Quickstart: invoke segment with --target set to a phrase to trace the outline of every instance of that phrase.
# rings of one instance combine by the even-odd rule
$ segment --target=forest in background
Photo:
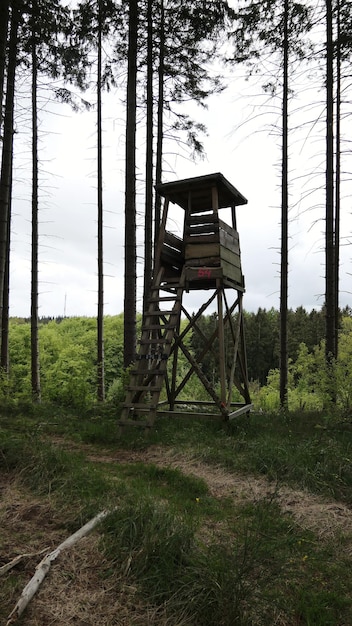
[[[350,231],[340,229],[350,214],[350,107],[352,7],[351,0],[243,0],[228,2],[217,0],[4,0],[0,2],[0,115],[1,135],[0,214],[0,465],[2,473],[1,540],[3,556],[0,616],[12,624],[29,598],[28,573],[33,569],[35,585],[52,565],[51,571],[24,618],[27,623],[109,623],[200,626],[279,623],[323,626],[352,623],[351,572],[351,485],[352,317],[350,307],[340,310],[340,277],[342,244],[350,245]],[[230,423],[195,418],[190,400],[188,418],[160,419],[148,435],[117,420],[143,320],[136,305],[138,230],[143,234],[144,295],[149,291],[161,205],[153,187],[169,173],[168,150],[202,153],[203,124],[187,114],[189,103],[206,106],[208,96],[225,88],[223,68],[229,64],[260,81],[254,100],[264,91],[277,122],[270,127],[282,149],[277,164],[281,203],[279,255],[280,308],[244,312],[251,396],[256,410],[248,419],[249,405]],[[47,94],[75,110],[87,107],[97,113],[91,132],[96,138],[96,233],[97,281],[88,286],[97,297],[97,315],[92,317],[40,318],[43,261],[45,188],[39,81]],[[124,313],[104,316],[106,265],[104,229],[106,217],[102,124],[104,88],[111,90],[124,108],[124,245],[114,251],[124,259]],[[321,311],[288,308],[290,240],[296,217],[313,210],[311,223],[324,224],[318,240],[325,259],[313,278],[324,274]],[[15,203],[19,176],[28,171],[26,195],[30,205],[30,319],[10,317]],[[215,316],[202,316],[184,341],[174,373],[186,380],[185,371],[200,353],[199,334],[211,336],[209,355],[199,357],[203,381],[218,384],[216,366],[223,340],[237,344],[234,334],[213,335]],[[63,555],[58,554],[84,522],[103,514],[105,522],[94,534]],[[314,155],[299,183],[290,169],[292,152],[301,155],[300,130]],[[14,168],[17,140],[27,122],[30,157],[23,172]],[[206,394],[199,378],[192,375],[182,393],[203,404]],[[299,252],[291,257],[291,266],[305,264],[308,283],[312,267]],[[307,100],[298,121],[295,96],[303,86]],[[151,350],[143,355],[148,366],[151,357],[171,367],[164,353]],[[65,241],[66,251],[78,247],[82,224],[76,214],[77,238]],[[220,365],[235,373],[225,346]],[[230,398],[218,397],[224,418],[225,402],[237,401],[235,390]],[[24,85],[31,97],[23,99]]]
[[[96,404],[96,320],[92,318],[42,318],[39,326],[42,393],[44,402],[79,410],[89,410]],[[288,314],[290,339],[289,346],[289,410],[303,409],[320,411],[328,406],[330,382],[326,377],[324,362],[324,311],[309,311],[301,307]],[[260,309],[255,313],[245,312],[245,324],[251,392],[255,410],[264,411],[275,411],[280,407],[279,390],[279,311]],[[31,403],[30,320],[12,318],[10,326],[10,351],[11,367],[9,377],[4,375],[0,399],[2,403],[14,406]],[[105,344],[107,403],[118,411],[124,397],[124,386],[127,376],[123,363],[123,314],[105,317]],[[346,416],[350,414],[352,399],[352,318],[350,309],[341,310],[340,351],[335,367],[337,402],[339,408]],[[205,400],[206,393],[199,379],[193,374],[182,395],[186,399]],[[209,381],[216,374],[216,352],[208,354],[201,365]],[[213,315],[202,316],[199,326],[205,334],[210,335],[215,322]],[[189,340],[191,352],[195,355],[201,347],[197,333],[193,333]],[[179,378],[183,377],[189,366],[186,359],[180,355],[179,366]],[[234,392],[234,402],[239,399]],[[142,322],[139,315],[138,326]]]
[[[154,195],[154,184],[160,183],[167,168],[164,140],[172,138],[176,151],[186,145],[192,153],[202,153],[201,135],[207,129],[185,111],[185,103],[192,102],[204,107],[209,96],[225,89],[222,67],[226,64],[241,66],[248,77],[258,74],[264,78],[263,90],[279,104],[281,119],[276,129],[283,143],[280,168],[281,201],[280,292],[279,336],[280,404],[287,404],[289,373],[288,250],[290,209],[301,202],[297,197],[289,201],[290,177],[290,147],[295,143],[290,134],[290,108],[294,95],[294,76],[304,75],[315,79],[325,94],[324,118],[326,143],[321,165],[311,175],[318,173],[324,208],[321,215],[325,225],[325,296],[324,313],[325,364],[332,402],[336,400],[335,364],[338,360],[339,318],[340,224],[342,185],[349,177],[345,159],[350,154],[344,129],[348,114],[351,3],[347,1],[312,3],[284,1],[232,3],[219,1],[183,2],[176,0],[152,2],[88,0],[73,6],[60,2],[11,0],[1,3],[0,68],[2,141],[0,191],[0,292],[1,366],[5,376],[11,369],[8,334],[11,254],[11,205],[15,187],[13,171],[16,117],[21,106],[21,90],[17,88],[19,78],[30,85],[31,97],[24,105],[31,120],[31,311],[30,334],[32,399],[40,403],[42,394],[40,373],[46,371],[40,362],[39,279],[40,210],[41,206],[38,80],[45,77],[54,97],[75,110],[93,105],[84,96],[95,92],[96,127],[97,231],[97,300],[96,357],[98,396],[103,401],[107,387],[105,376],[104,266],[103,234],[104,218],[102,139],[102,91],[123,87],[125,95],[125,205],[123,361],[125,370],[135,359],[137,332],[136,286],[137,282],[137,227],[136,182],[141,171],[144,185],[144,294],[148,293],[152,275],[153,247],[160,221],[160,198]],[[305,118],[309,135],[317,120],[315,112]],[[264,368],[258,376],[263,380]]]

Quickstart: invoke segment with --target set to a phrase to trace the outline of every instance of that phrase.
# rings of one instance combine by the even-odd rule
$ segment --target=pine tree
[[[37,105],[38,89],[37,85],[38,81],[38,71],[37,40],[39,33],[37,32],[38,14],[38,9],[37,0],[32,0],[31,15],[31,50],[32,72],[32,179],[32,233],[31,256],[31,371],[32,397],[35,402],[39,403],[41,399],[40,376],[39,345],[38,325],[39,321],[38,312],[38,246],[39,242],[38,225],[38,214],[39,208],[38,195],[39,179],[38,156],[38,114]]]
[[[102,28],[103,30],[102,0],[98,0],[98,35],[97,50],[98,54],[97,65],[97,198],[98,220],[98,299],[97,322],[97,396],[99,401],[104,401],[105,397],[104,353],[104,277],[103,236],[103,158],[102,153],[103,149],[102,140]]]
[[[326,344],[325,344],[327,364],[330,365],[335,357],[335,348],[336,344],[335,333],[336,324],[335,319],[336,314],[335,307],[335,257],[334,234],[334,151],[333,138],[334,116],[334,83],[333,60],[334,55],[333,42],[333,12],[331,0],[326,0],[326,115],[326,197],[325,220],[326,227],[325,234],[325,296],[326,318]]]
[[[288,300],[288,100],[289,96],[288,91],[289,45],[288,28],[289,30],[289,4],[288,0],[284,0],[283,19],[283,83],[282,106],[282,149],[281,202],[281,262],[280,285],[280,404],[283,409],[286,409],[288,404],[288,364],[287,341],[287,322]]]
[[[234,39],[235,47],[234,62],[240,59],[252,67],[252,63],[260,64],[261,55],[267,56],[268,52],[273,56],[279,55],[279,62],[282,69],[282,86],[278,82],[277,73],[266,83],[266,88],[276,95],[277,89],[282,88],[281,171],[281,237],[280,264],[281,268],[280,277],[280,403],[282,408],[287,408],[288,378],[288,354],[287,350],[288,336],[287,318],[288,314],[288,202],[289,170],[288,144],[289,67],[289,56],[301,57],[303,53],[301,39],[310,28],[309,11],[302,3],[285,0],[283,4],[274,0],[260,4],[254,1],[237,12],[237,28]]]
[[[17,50],[19,25],[22,13],[22,3],[18,0],[13,0],[11,10],[11,25],[9,38],[7,72],[4,120],[3,145],[1,163],[0,186],[0,318],[1,330],[0,334],[1,342],[8,343],[3,334],[4,302],[4,293],[6,284],[5,277],[8,271],[9,253],[9,228],[12,181],[13,149],[14,125],[14,113],[15,81],[17,61]],[[2,358],[4,364],[4,355]]]
[[[124,291],[124,367],[128,368],[135,359],[136,347],[136,292],[137,288],[136,249],[136,119],[137,97],[137,52],[138,30],[138,0],[129,0],[129,28],[128,51],[128,65],[126,111],[126,138],[125,161],[125,268]]]

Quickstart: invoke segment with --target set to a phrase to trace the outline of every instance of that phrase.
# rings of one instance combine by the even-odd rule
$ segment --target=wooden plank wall
[[[208,214],[194,216],[194,215],[189,216],[185,234],[185,262],[188,267],[201,267],[222,268],[221,277],[226,279],[238,286],[243,286],[243,280],[241,266],[239,240],[238,232],[230,226],[218,218],[217,214],[212,213]],[[190,281],[195,280],[199,273],[188,271],[188,277]],[[215,279],[215,274],[213,270],[210,278]],[[205,274],[202,282],[207,279]]]
[[[162,265],[165,265],[167,269],[171,270],[172,269],[181,272],[184,264],[184,244],[183,240],[172,233],[168,231],[165,231],[164,241],[161,252],[161,261]]]

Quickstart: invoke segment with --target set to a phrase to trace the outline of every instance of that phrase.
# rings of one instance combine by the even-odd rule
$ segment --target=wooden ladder
[[[136,362],[130,373],[130,379],[126,390],[126,394],[118,426],[136,426],[148,429],[153,426],[161,392],[166,375],[168,358],[170,354],[175,334],[179,330],[184,284],[184,271],[175,283],[162,283],[161,276],[162,270],[151,288],[143,316],[141,335]]]

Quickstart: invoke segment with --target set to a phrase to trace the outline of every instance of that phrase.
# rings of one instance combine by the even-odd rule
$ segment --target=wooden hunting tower
[[[153,426],[156,414],[216,416],[226,421],[250,410],[242,304],[244,289],[244,278],[242,274],[238,233],[236,227],[236,207],[248,203],[243,195],[219,173],[157,185],[156,192],[164,198],[163,213],[156,237],[154,265],[152,283],[144,311],[138,352],[127,390],[119,425]],[[197,402],[186,397],[187,383],[192,375],[198,376],[210,401]],[[175,210],[182,214],[183,231],[180,236],[171,231],[173,222],[170,204],[176,205]],[[186,307],[187,293],[201,301],[204,293],[203,301],[197,313],[190,313]],[[211,316],[210,332],[205,333],[202,317],[209,307],[215,309]],[[188,370],[179,372],[178,356],[181,350],[188,363]],[[220,219],[219,213],[223,209],[228,209],[230,224]],[[192,349],[188,340],[192,333],[197,339],[197,349]],[[235,387],[243,402],[232,402]],[[164,386],[167,398],[160,402],[160,395]],[[204,367],[205,361],[211,364],[211,373]]]

